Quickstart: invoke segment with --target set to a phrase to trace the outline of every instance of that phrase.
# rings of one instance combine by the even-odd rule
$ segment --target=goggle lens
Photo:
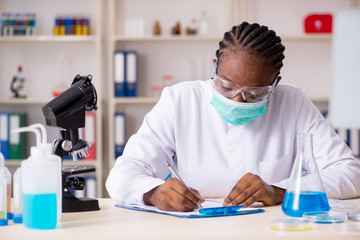
[[[246,86],[244,87],[239,86],[233,82],[222,79],[219,76],[215,75],[213,77],[215,88],[216,90],[224,96],[228,98],[232,98],[236,96],[240,93],[241,93],[244,100],[250,103],[259,102],[269,98],[273,89],[273,86],[253,87]]]

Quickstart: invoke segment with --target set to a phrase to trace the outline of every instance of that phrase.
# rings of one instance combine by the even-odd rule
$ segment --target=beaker
[[[325,211],[329,211],[329,205],[328,201],[315,160],[313,153],[312,134],[297,134],[297,155],[291,173],[289,185],[286,191],[282,206],[282,210],[287,216],[296,217],[302,217],[305,212]]]

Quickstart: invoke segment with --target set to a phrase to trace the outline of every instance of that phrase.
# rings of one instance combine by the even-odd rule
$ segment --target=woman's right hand
[[[155,206],[161,210],[170,211],[179,211],[184,212],[191,211],[198,207],[205,199],[200,195],[198,191],[194,189],[189,190],[183,183],[178,180],[174,178],[169,178],[165,183],[155,188],[144,194],[143,199],[145,204]]]

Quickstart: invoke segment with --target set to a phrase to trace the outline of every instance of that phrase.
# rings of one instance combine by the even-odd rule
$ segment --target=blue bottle
[[[312,134],[297,134],[297,154],[290,178],[290,183],[285,194],[282,206],[282,210],[287,216],[296,217],[302,217],[304,213],[308,212],[327,211],[330,209],[328,201],[315,160],[313,153],[312,142]]]

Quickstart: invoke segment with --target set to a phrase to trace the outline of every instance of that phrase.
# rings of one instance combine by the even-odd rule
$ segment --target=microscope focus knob
[[[63,150],[68,151],[70,151],[73,147],[73,146],[72,142],[68,140],[65,140],[62,142],[62,146]]]

